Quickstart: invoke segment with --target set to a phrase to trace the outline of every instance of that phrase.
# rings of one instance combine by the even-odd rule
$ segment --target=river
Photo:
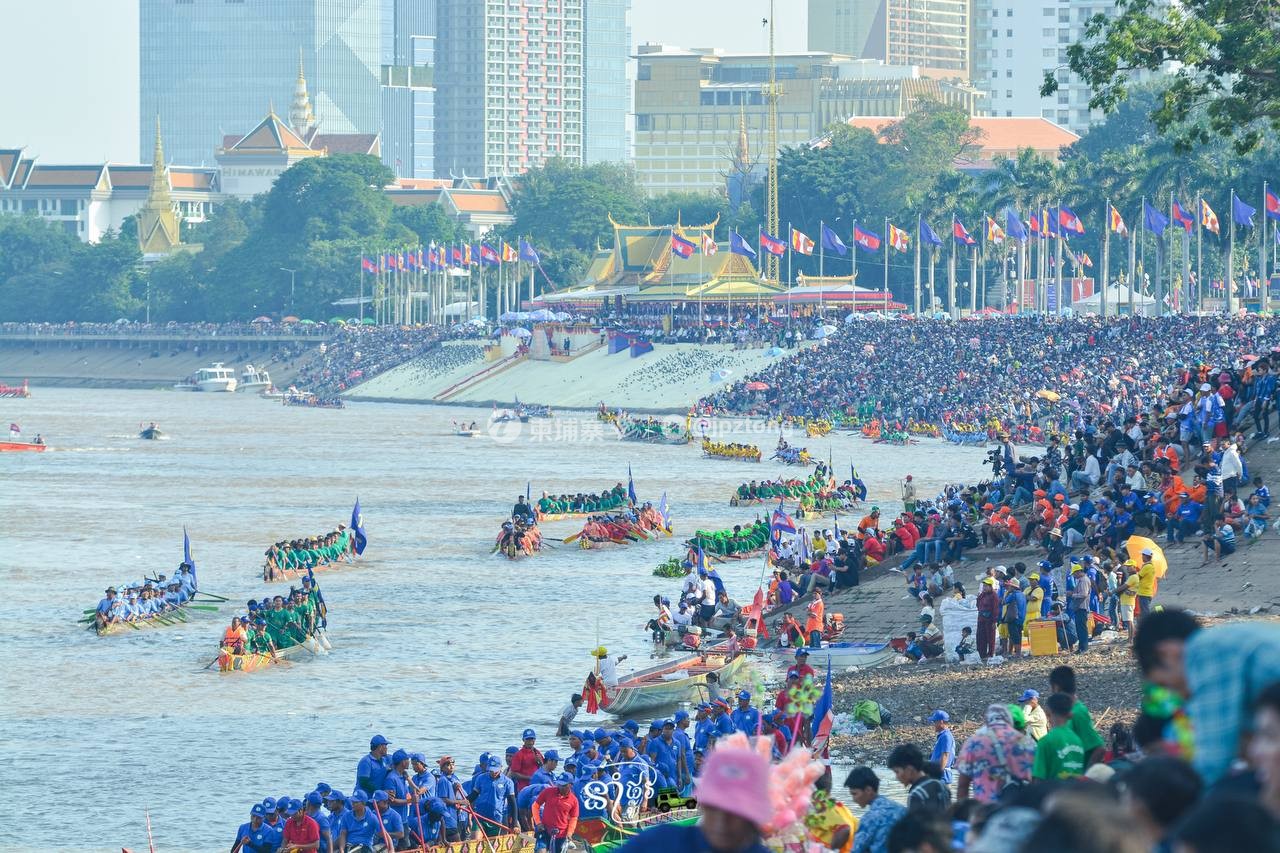
[[[524,725],[536,727],[548,747],[557,713],[584,679],[596,642],[632,657],[622,668],[645,663],[652,594],[678,592],[679,581],[651,577],[658,562],[681,551],[676,540],[594,552],[563,546],[515,564],[489,554],[499,524],[530,479],[533,492],[596,490],[625,480],[630,463],[640,499],[657,501],[666,490],[677,534],[750,520],[755,511],[727,506],[736,484],[800,469],[704,460],[696,447],[660,447],[606,440],[589,412],[497,429],[470,440],[451,435],[451,420],[486,421],[487,410],[365,403],[340,411],[289,408],[252,396],[140,391],[36,389],[31,400],[0,400],[0,419],[20,423],[26,436],[41,432],[51,448],[44,454],[0,454],[0,518],[3,525],[0,672],[0,787],[10,792],[10,827],[0,849],[145,849],[144,813],[149,811],[158,851],[225,849],[251,804],[267,796],[301,796],[320,779],[350,793],[356,764],[374,733],[432,757],[449,752],[468,771],[480,752],[515,744]],[[321,533],[347,520],[358,495],[370,546],[355,567],[319,575],[330,609],[331,654],[251,674],[220,675],[206,669],[230,612],[198,614],[186,625],[100,638],[75,623],[107,586],[176,567],[187,527],[202,589],[242,602],[267,592],[259,577],[264,549],[278,539]],[[981,477],[981,453],[929,441],[909,448],[873,445],[858,437],[792,438],[843,471],[853,459],[877,503],[892,512],[902,474],[914,473],[923,495],[950,481]],[[749,601],[761,566],[751,560],[722,570],[731,595]],[[737,425],[724,436],[772,448],[777,432]],[[138,441],[140,423],[155,420],[171,440]],[[546,525],[548,538],[577,531],[574,521]]]

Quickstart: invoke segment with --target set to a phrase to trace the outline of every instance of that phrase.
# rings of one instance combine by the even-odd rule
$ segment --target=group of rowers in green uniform
[[[814,473],[804,480],[794,478],[774,481],[753,481],[739,485],[731,505],[755,501],[765,501],[781,498],[799,498],[815,495],[829,485],[830,478],[824,470]]]
[[[748,525],[736,525],[730,529],[715,531],[698,530],[688,541],[690,548],[701,547],[705,553],[728,557],[753,553],[764,549],[769,540],[769,525],[758,517],[754,522]]]
[[[350,561],[353,549],[352,532],[340,523],[336,530],[318,536],[274,543],[265,553],[266,560],[263,571],[263,580],[269,582],[307,572],[321,566],[340,561],[345,557]]]
[[[278,595],[261,601],[249,600],[246,614],[234,616],[220,642],[220,660],[224,669],[235,668],[232,656],[266,654],[274,657],[278,651],[301,644],[327,624],[327,607],[314,577],[309,574],[301,579],[301,588],[292,588],[288,596]]]
[[[617,483],[614,487],[599,494],[589,494],[579,493],[575,495],[562,494],[558,496],[551,496],[545,491],[535,506],[542,516],[569,514],[605,512],[623,509],[630,505],[626,487],[621,483]]]

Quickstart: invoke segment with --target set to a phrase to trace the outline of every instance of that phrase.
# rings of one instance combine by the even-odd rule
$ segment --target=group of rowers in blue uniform
[[[738,731],[780,739],[776,733],[786,729],[774,715],[751,707],[751,694],[743,690],[734,709],[723,698],[696,706],[694,715],[679,709],[673,717],[653,721],[644,735],[638,722],[628,720],[619,728],[569,731],[569,750],[538,750],[533,728],[522,731],[522,746],[509,746],[504,755],[483,752],[468,776],[458,776],[455,760],[446,754],[432,762],[422,753],[390,748],[389,740],[380,734],[370,740],[370,751],[359,760],[351,796],[322,782],[302,798],[268,798],[252,806],[249,821],[240,827],[235,842],[243,853],[272,853],[285,847],[291,821],[296,821],[300,838],[311,826],[298,815],[311,819],[318,829],[320,853],[358,849],[399,850],[523,831],[536,832],[540,850],[558,853],[580,819],[606,818],[635,820],[639,813],[664,801],[677,806],[691,793],[693,780],[718,739]],[[559,805],[572,791],[576,805],[567,809]]]
[[[180,563],[173,578],[169,580],[162,572],[157,578],[121,585],[119,590],[113,586],[106,589],[104,597],[98,602],[95,613],[95,627],[100,631],[113,624],[132,622],[144,622],[166,613],[176,611],[190,601],[197,591],[196,578],[188,563]]]

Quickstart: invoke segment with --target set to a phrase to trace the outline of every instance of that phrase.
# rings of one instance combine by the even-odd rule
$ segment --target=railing
[[[47,329],[33,328],[22,330],[0,328],[0,341],[31,342],[141,342],[174,343],[217,342],[250,343],[286,343],[299,341],[322,342],[331,337],[330,330],[305,327],[297,331],[274,330],[269,332],[256,332],[252,330],[212,330],[205,332],[194,330],[147,330],[123,331],[106,328],[66,329]]]
[[[471,386],[492,376],[501,371],[506,369],[527,358],[527,353],[516,353],[501,360],[465,378],[436,394],[433,399],[437,401],[444,401]]]

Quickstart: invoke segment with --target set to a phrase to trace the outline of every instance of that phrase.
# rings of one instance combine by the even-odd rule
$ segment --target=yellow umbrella
[[[1152,552],[1152,562],[1156,569],[1156,578],[1164,578],[1168,568],[1167,562],[1162,550],[1154,541],[1149,538],[1135,535],[1130,537],[1126,543],[1126,549],[1130,558],[1140,566],[1142,562],[1141,551],[1149,548]]]
[[[1058,402],[1062,397],[1056,392],[1045,389],[1037,392],[1036,396],[1042,399],[1052,402]]]

